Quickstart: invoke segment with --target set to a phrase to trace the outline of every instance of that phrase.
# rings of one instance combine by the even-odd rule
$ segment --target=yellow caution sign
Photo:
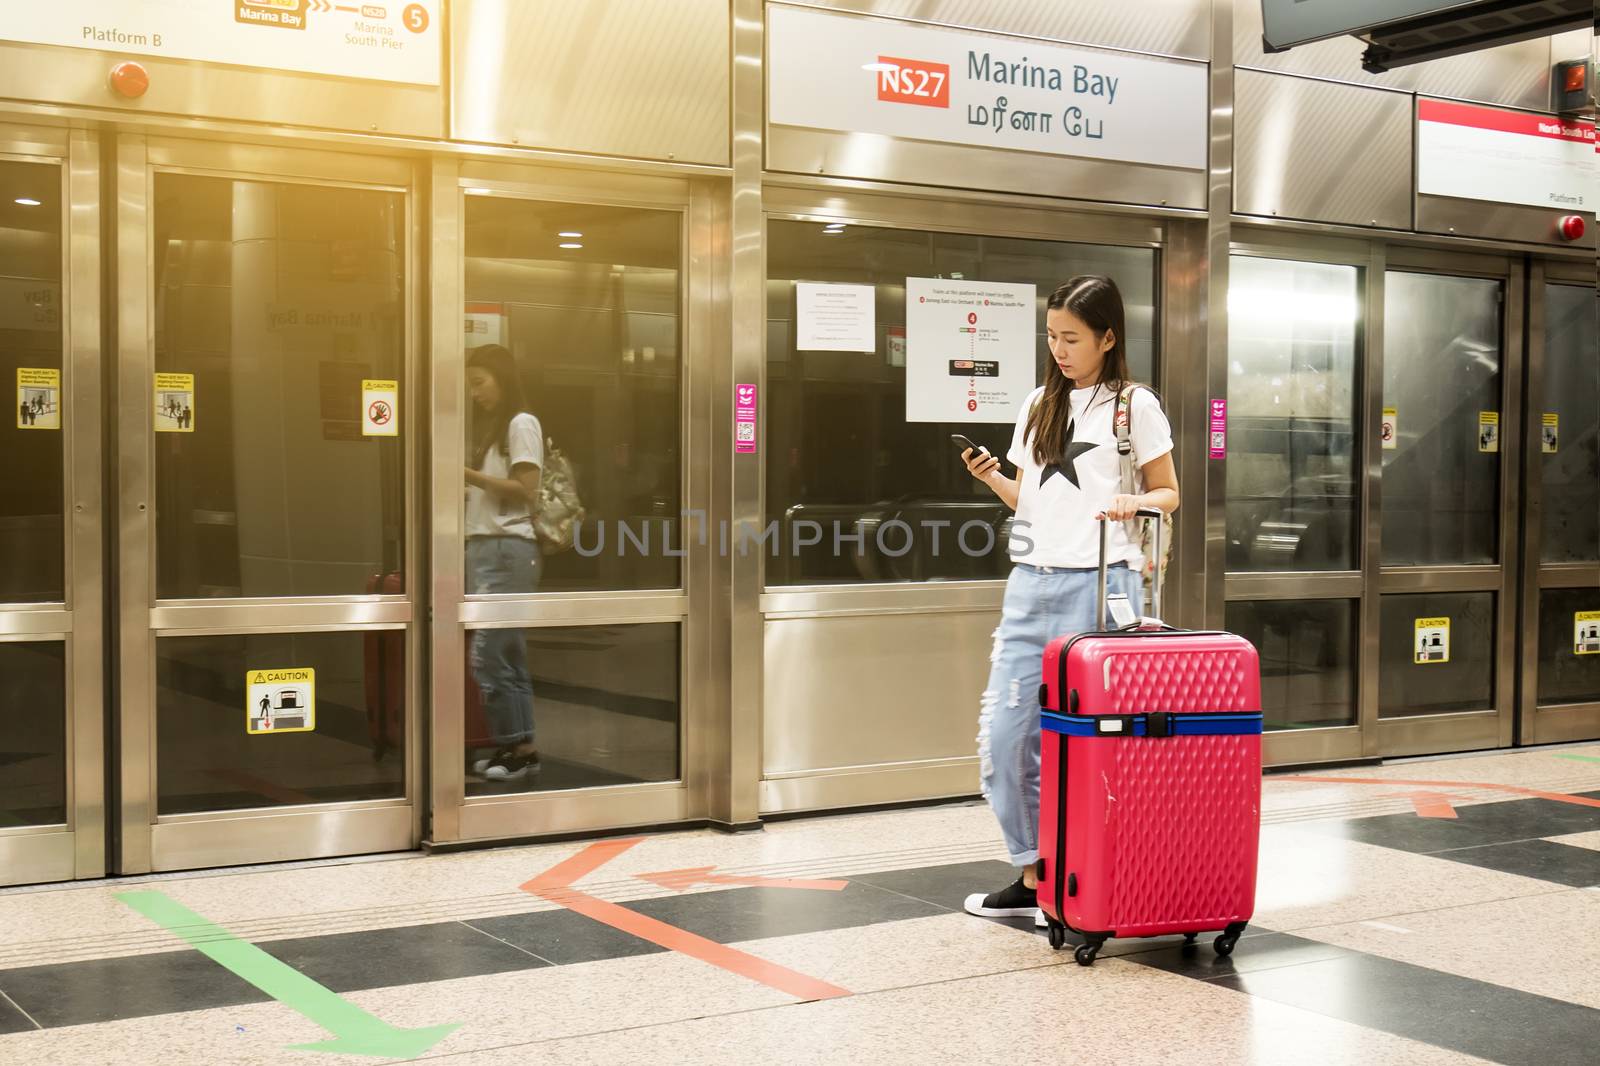
[[[309,667],[291,668],[255,669],[247,672],[246,683],[247,732],[252,735],[314,731],[315,727],[315,670]]]
[[[1415,619],[1414,652],[1414,663],[1419,665],[1448,663],[1450,659],[1450,619],[1445,617]]]
[[[1383,450],[1393,450],[1398,448],[1397,408],[1385,407],[1382,412],[1381,446]]]
[[[1574,648],[1574,655],[1600,655],[1600,611],[1584,611],[1575,613]]]
[[[1478,425],[1478,451],[1485,453],[1497,453],[1499,449],[1500,421],[1498,412],[1490,411],[1480,411]]]
[[[61,426],[61,390],[59,370],[46,368],[17,368],[17,428],[31,430],[59,430]]]
[[[1542,415],[1541,438],[1541,449],[1544,454],[1556,454],[1558,450],[1559,428],[1559,414],[1547,412]]]
[[[387,379],[362,379],[362,432],[364,436],[398,436],[399,431],[398,404],[398,381]]]
[[[195,397],[194,378],[193,374],[169,373],[156,373],[154,388],[154,427],[156,432],[189,433],[194,431],[195,417]]]

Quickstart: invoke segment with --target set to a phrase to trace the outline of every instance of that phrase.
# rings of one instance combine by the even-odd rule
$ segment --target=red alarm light
[[[120,63],[113,67],[110,73],[110,84],[112,89],[124,98],[133,99],[143,96],[148,89],[150,80],[148,71],[138,62],[127,61]]]
[[[1580,240],[1586,232],[1586,224],[1584,218],[1579,215],[1569,215],[1561,218],[1558,224],[1558,230],[1563,239],[1570,241]]]

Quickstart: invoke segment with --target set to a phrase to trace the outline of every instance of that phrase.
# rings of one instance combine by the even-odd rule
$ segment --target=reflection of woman
[[[541,559],[530,512],[538,500],[543,454],[541,423],[526,410],[518,375],[510,352],[499,344],[472,348],[467,363],[467,381],[474,405],[473,432],[466,478],[465,516],[467,591],[472,594],[533,593],[538,587]],[[532,687],[522,633],[515,629],[478,629],[471,636],[472,666],[497,750],[492,758],[476,761],[473,770],[490,780],[515,780],[539,771],[540,764],[534,742]]]

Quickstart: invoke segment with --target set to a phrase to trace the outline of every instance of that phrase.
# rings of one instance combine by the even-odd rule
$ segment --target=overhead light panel
[[[41,205],[41,201],[28,197],[18,197],[14,202],[18,205],[32,207]]]

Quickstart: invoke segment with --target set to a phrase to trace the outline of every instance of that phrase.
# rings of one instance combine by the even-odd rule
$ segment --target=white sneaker
[[[1044,929],[1048,928],[1048,920],[1044,912],[1040,909],[1035,913],[1034,926],[1037,929]]]
[[[997,892],[988,894],[974,893],[964,900],[964,910],[971,915],[986,917],[1025,917],[1035,914],[1038,909],[1035,889],[1026,888],[1020,877],[1013,884]]]

